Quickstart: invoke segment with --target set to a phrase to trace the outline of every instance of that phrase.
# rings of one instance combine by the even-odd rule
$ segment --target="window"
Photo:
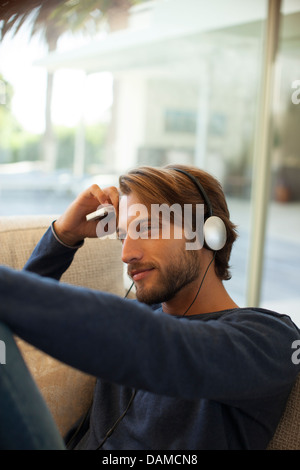
[[[171,163],[184,163],[198,166],[215,175],[223,186],[233,221],[238,225],[239,237],[232,254],[232,279],[225,285],[240,307],[248,304],[249,260],[252,245],[251,230],[255,219],[251,215],[253,197],[254,157],[257,134],[256,129],[260,107],[260,87],[263,71],[265,30],[268,11],[268,0],[213,0],[209,2],[200,0],[149,0],[140,2],[118,15],[107,15],[97,34],[92,37],[62,35],[54,52],[48,54],[42,41],[33,38],[28,42],[29,23],[16,36],[8,35],[0,47],[0,118],[2,122],[0,133],[0,214],[61,213],[78,192],[94,182],[103,185],[117,184],[119,174],[142,163],[157,166]],[[268,220],[262,286],[256,285],[261,305],[289,313],[299,312],[299,255],[300,226],[299,207],[300,147],[299,136],[300,92],[299,57],[300,6],[298,1],[286,0],[282,4],[282,16],[275,82],[271,155],[272,188],[268,203]],[[52,87],[51,120],[49,112],[45,115],[47,84]],[[264,246],[265,240],[261,236],[260,245]]]
[[[272,309],[274,307],[281,312],[290,314],[296,323],[300,324],[300,137],[299,133],[300,125],[300,28],[300,8],[299,1],[297,11],[290,11],[289,2],[283,1],[282,6],[282,17],[276,66],[273,106],[273,129],[270,147],[271,163],[271,190],[266,238],[265,259],[262,283],[262,305]]]

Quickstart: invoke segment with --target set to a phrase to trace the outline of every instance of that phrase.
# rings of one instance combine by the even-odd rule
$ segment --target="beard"
[[[200,268],[199,259],[196,252],[184,249],[180,256],[176,256],[175,260],[170,261],[168,265],[162,269],[152,265],[150,266],[145,266],[135,265],[133,269],[138,269],[142,267],[146,269],[151,267],[157,270],[155,275],[157,276],[156,282],[147,287],[147,284],[142,281],[136,283],[136,296],[137,300],[149,305],[156,304],[169,301],[182,289],[197,279],[200,274]]]

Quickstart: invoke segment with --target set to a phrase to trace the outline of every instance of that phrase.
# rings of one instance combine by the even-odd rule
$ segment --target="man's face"
[[[171,230],[169,238],[162,238],[162,226],[155,220],[151,220],[151,214],[147,210],[141,206],[137,206],[140,202],[135,194],[131,192],[130,196],[121,196],[119,208],[119,236],[122,240],[122,261],[127,264],[128,274],[135,283],[137,300],[149,304],[166,302],[187,286],[198,279],[200,273],[199,252],[186,250],[186,241],[180,228],[182,237],[178,238],[178,226],[174,237],[175,230]]]

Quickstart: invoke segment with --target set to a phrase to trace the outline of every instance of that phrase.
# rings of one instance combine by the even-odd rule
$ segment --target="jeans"
[[[64,442],[58,430],[50,412],[22,357],[11,332],[4,324],[0,323],[0,426],[0,450],[61,450],[65,449]]]

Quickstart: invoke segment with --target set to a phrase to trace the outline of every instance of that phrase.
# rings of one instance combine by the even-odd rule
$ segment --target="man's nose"
[[[139,239],[134,239],[130,237],[127,232],[127,236],[123,239],[122,248],[122,261],[127,264],[132,262],[135,261],[139,261],[141,260],[143,256],[143,252],[141,246],[141,240]]]

